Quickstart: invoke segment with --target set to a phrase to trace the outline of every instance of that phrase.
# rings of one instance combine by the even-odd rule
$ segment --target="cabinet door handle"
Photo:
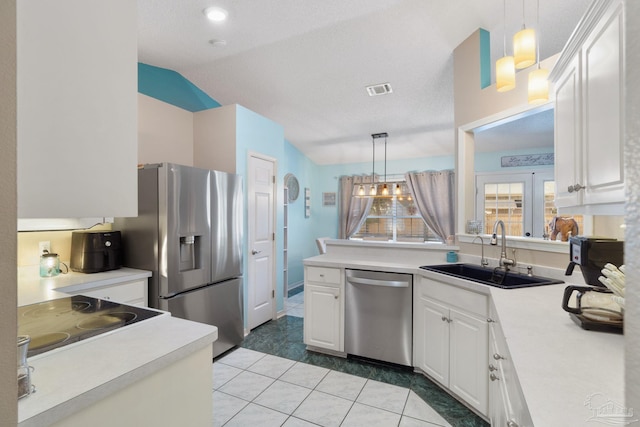
[[[578,183],[574,184],[576,185],[570,185],[567,190],[568,190],[569,193],[577,192],[584,188],[586,188]]]
[[[511,420],[510,420],[508,421],[507,422],[507,427],[519,427],[518,425],[515,421]]]
[[[487,318],[487,322],[490,323],[495,323],[495,321],[491,318]]]
[[[488,367],[489,371],[496,371],[498,368],[491,364]]]
[[[493,356],[494,359],[497,360],[505,359],[504,357],[497,353],[496,352]]]
[[[489,375],[491,381],[494,381],[499,380],[499,376],[498,378],[494,373],[491,373],[490,376]]]
[[[340,297],[337,295],[335,295],[334,298],[337,299]]]
[[[446,323],[451,323],[452,320],[446,317],[447,316],[442,316],[441,320],[444,321],[448,322]]]

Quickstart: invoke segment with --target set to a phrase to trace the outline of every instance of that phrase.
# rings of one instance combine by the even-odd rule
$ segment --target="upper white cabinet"
[[[17,50],[18,142],[17,146],[18,218],[62,218],[137,216],[137,3],[129,0],[64,0],[60,1],[30,0],[17,2]]]
[[[555,85],[556,96],[555,117],[555,150],[556,206],[560,208],[572,207],[571,212],[601,214],[623,214],[625,197],[623,140],[624,134],[624,90],[625,80],[624,57],[624,0],[598,0],[592,4],[565,48],[550,76]]]

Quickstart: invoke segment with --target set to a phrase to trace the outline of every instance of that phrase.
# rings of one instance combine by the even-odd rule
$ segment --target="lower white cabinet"
[[[506,340],[494,309],[491,306],[490,317],[490,335],[488,371],[487,375],[490,381],[489,391],[490,395],[490,402],[489,417],[493,427],[532,427],[533,423],[530,415],[507,347]]]
[[[488,305],[487,296],[419,276],[414,287],[414,366],[441,384],[481,414],[488,415],[488,379],[486,372],[488,359],[488,327],[487,323]]]
[[[305,267],[304,330],[304,343],[310,347],[338,352],[344,352],[344,330],[343,317],[344,307],[344,274],[342,269],[321,267]]]
[[[92,288],[89,290],[76,291],[70,294],[79,295],[84,295],[105,300],[109,300],[120,303],[144,307],[148,307],[148,282],[146,278],[140,280],[128,281],[100,287]]]

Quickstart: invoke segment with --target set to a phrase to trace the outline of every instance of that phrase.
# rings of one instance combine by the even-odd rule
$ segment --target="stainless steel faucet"
[[[472,244],[479,238],[481,242],[481,258],[480,263],[482,267],[488,266],[489,262],[488,261],[484,256],[484,241],[482,237],[478,235],[473,239]]]
[[[502,234],[501,239],[501,253],[499,263],[499,265],[504,267],[506,271],[511,267],[515,266],[516,262],[515,258],[513,259],[507,258],[506,249],[506,245],[505,226],[502,220],[497,220],[494,224],[492,236],[490,242],[491,245],[497,245],[497,230],[500,225]]]

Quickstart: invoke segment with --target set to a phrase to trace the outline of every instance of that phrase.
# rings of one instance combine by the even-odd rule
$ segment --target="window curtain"
[[[405,176],[408,188],[414,198],[415,204],[425,222],[434,233],[445,243],[448,236],[452,236],[455,232],[454,191],[454,170],[440,171],[408,172]]]
[[[353,197],[354,187],[364,183],[370,182],[370,177],[365,177],[364,176],[341,176],[339,182],[339,226],[339,231],[338,235],[340,239],[346,239],[358,231],[369,213],[373,202],[372,198]]]

